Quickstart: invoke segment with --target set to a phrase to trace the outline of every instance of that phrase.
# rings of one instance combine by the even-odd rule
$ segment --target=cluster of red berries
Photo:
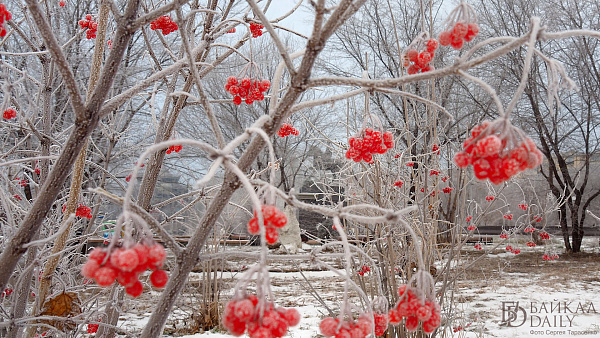
[[[222,320],[223,325],[233,336],[242,336],[247,329],[249,338],[274,338],[281,337],[286,334],[288,328],[298,325],[301,319],[300,313],[295,308],[287,308],[277,307],[272,303],[267,303],[261,317],[261,312],[258,304],[259,300],[255,295],[251,295],[244,299],[229,301],[226,305],[223,313]]]
[[[402,182],[404,181],[399,180],[393,183],[395,184],[392,186],[396,187],[401,188],[404,183]]]
[[[474,22],[469,23],[463,22],[457,22],[450,30],[441,32],[438,38],[441,45],[446,46],[451,45],[455,49],[462,49],[464,42],[468,42],[475,38],[479,32],[479,26]]]
[[[369,266],[365,265],[363,265],[359,271],[356,273],[359,274],[357,275],[364,276],[364,274],[371,272],[371,270]]]
[[[527,204],[520,204],[519,203],[518,208],[522,210],[527,210],[528,206]]]
[[[542,217],[538,215],[539,216],[535,216],[534,219],[536,222],[540,222],[542,221]]]
[[[508,239],[508,234],[506,233],[504,233],[499,236],[501,239]]]
[[[250,23],[250,29],[252,36],[253,37],[255,38],[261,36],[263,32],[262,33],[262,29],[265,27],[263,25],[254,23]]]
[[[482,250],[483,249],[481,245],[482,244],[476,244],[475,243],[474,248],[478,250]]]
[[[540,239],[542,239],[546,240],[550,239],[550,235],[546,232],[540,232],[539,235]]]
[[[534,247],[537,245],[533,242],[528,242],[525,244],[529,247]]]
[[[440,149],[438,145],[437,144],[433,144],[432,148],[432,152],[436,152],[436,153],[438,156],[440,152],[439,148]],[[435,41],[434,39],[433,41]]]
[[[160,288],[164,287],[168,280],[168,274],[163,270],[158,269],[163,266],[166,256],[166,252],[163,246],[159,244],[145,245],[139,243],[130,248],[119,248],[110,253],[100,248],[96,248],[89,254],[88,261],[83,265],[81,270],[84,277],[95,280],[98,285],[105,287],[110,286],[116,279],[121,285],[126,287],[125,291],[133,297],[139,296],[143,290],[143,286],[138,278],[139,274],[149,269],[154,270],[150,276],[150,280],[153,286]]]
[[[515,249],[511,247],[513,246],[507,246],[506,249],[506,251],[510,251],[511,253],[516,254],[514,255],[520,254],[521,250],[519,249]]]
[[[473,323],[468,323],[468,324],[464,326],[466,327],[459,326],[457,327],[453,327],[453,332],[456,333],[465,329],[469,327]]]
[[[61,7],[65,7],[66,2],[64,0],[60,0],[59,2],[59,6]]]
[[[79,205],[77,209],[76,210],[76,217],[86,218],[90,219],[92,218],[91,211],[92,211],[91,208],[88,207],[84,205]]]
[[[78,23],[82,29],[87,28],[86,35],[87,39],[97,38],[96,37],[97,27],[97,23],[92,19],[92,15],[88,13],[85,17],[85,20],[80,20]]]
[[[91,208],[88,207],[84,205],[81,204],[77,207],[75,216],[78,217],[91,219],[92,217],[91,212]],[[66,205],[65,203],[62,207],[62,212],[64,213],[66,210]]]
[[[326,337],[362,338],[370,335],[373,329],[372,323],[366,314],[361,314],[357,321],[351,320],[347,320],[340,324],[340,319],[337,318],[327,317],[322,320],[319,326],[321,334]],[[388,318],[385,314],[373,313],[375,327],[374,328],[376,337],[384,334],[388,326]]]
[[[232,28],[228,31],[226,32],[229,33],[235,33],[236,32],[236,28],[234,27]]]
[[[531,226],[529,226],[527,227],[523,230],[525,233],[533,233],[535,230],[535,228]]]
[[[407,331],[412,332],[416,331],[421,321],[424,333],[432,333],[436,328],[440,326],[441,321],[439,304],[433,301],[428,300],[422,301],[418,294],[417,290],[404,284],[399,287],[399,293],[400,299],[396,306],[389,311],[388,315],[390,323],[395,325],[400,323],[405,317],[405,327]]]
[[[424,49],[420,52],[416,49],[412,49],[408,50],[404,56],[403,64],[406,69],[407,67],[407,73],[410,75],[416,74],[420,72],[425,72],[430,71],[435,69],[433,65],[429,65],[434,56],[435,52],[439,45],[438,41],[434,39],[429,39],[425,44]],[[438,146],[435,144],[434,148]],[[435,151],[440,148],[432,150]]]
[[[278,228],[283,228],[287,223],[287,218],[285,214],[274,206],[268,205],[264,205],[260,207],[262,212],[266,233],[265,234],[266,240],[268,244],[273,244],[277,241],[279,237]],[[255,210],[254,217],[249,222],[247,228],[248,232],[255,235],[260,233],[260,228],[256,211]]]
[[[97,333],[99,326],[99,324],[95,323],[89,323],[87,327],[87,333],[91,334],[92,333]]]
[[[3,118],[8,120],[14,118],[16,118],[17,114],[17,112],[13,109],[9,108],[3,112]]]
[[[480,135],[491,123],[485,120],[483,123],[473,128],[471,132],[472,137],[468,138],[463,145],[463,152],[458,152],[454,157],[454,161],[458,167],[462,168],[472,165],[475,175],[478,179],[488,179],[494,184],[499,184],[507,180],[522,171],[535,168],[542,163],[543,155],[537,148],[535,144],[531,139],[527,138],[516,147],[510,150],[505,149],[507,146],[507,141],[494,134],[485,135]]]
[[[357,162],[363,161],[370,163],[373,161],[373,154],[384,154],[388,150],[394,147],[393,134],[389,131],[384,132],[383,134],[379,131],[375,131],[371,128],[366,128],[362,133],[363,137],[350,137],[348,141],[350,146],[345,155],[346,159],[351,159]]]
[[[0,294],[0,296],[4,297],[7,296],[9,296],[13,291],[13,289],[7,288]]]
[[[286,123],[283,123],[281,127],[277,133],[278,136],[283,137],[289,136],[290,134],[295,136],[299,135],[299,131],[290,124]]]
[[[445,176],[440,179],[445,183],[449,178],[449,176]]]
[[[181,149],[182,151],[182,145],[172,145],[167,149],[166,153],[169,154],[173,152],[174,152],[178,153]]]
[[[436,175],[436,176],[440,174],[440,171],[434,170],[430,170],[430,176]]]
[[[490,202],[494,200],[496,198],[493,196],[486,196],[486,201]]]
[[[162,35],[167,35],[174,31],[178,30],[178,25],[173,21],[172,21],[170,16],[166,15],[158,18],[151,22],[150,28],[153,30],[158,30],[156,29],[162,30]]]
[[[476,229],[476,226],[472,225],[468,226],[467,229],[468,231],[472,231]]]
[[[553,261],[559,258],[560,257],[556,254],[551,255],[545,254],[544,254],[542,258],[543,260],[550,261],[550,260]]]
[[[17,194],[13,195],[13,196],[16,200],[20,201],[23,199]]]
[[[449,194],[447,193],[449,193],[454,189],[450,187],[445,187],[444,189],[443,187],[443,191],[442,189],[443,193]]]
[[[503,216],[504,218],[508,220],[512,220],[513,218],[513,214],[507,214]]]
[[[472,216],[468,216],[467,218],[466,216],[466,222],[468,222],[472,220]]]
[[[249,105],[256,101],[260,101],[264,100],[264,93],[270,88],[271,84],[269,80],[265,79],[261,81],[257,79],[253,80],[247,77],[241,78],[230,76],[227,80],[225,87],[226,91],[233,95],[233,103],[239,106],[242,102],[242,98]]]
[[[0,37],[4,37],[7,33],[6,29],[3,26],[4,22],[12,19],[12,14],[7,10],[5,5],[0,3]]]

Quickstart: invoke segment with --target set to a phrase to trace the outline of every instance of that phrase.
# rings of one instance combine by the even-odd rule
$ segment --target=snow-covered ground
[[[542,254],[549,252],[562,253],[562,244],[559,241],[529,249],[523,243],[518,244],[523,253],[516,255],[504,252],[504,246],[486,254],[494,245],[484,245],[480,252],[470,245],[465,248],[464,262],[452,265],[457,269],[482,255],[486,256],[464,270],[456,283],[455,293],[448,293],[448,297],[452,297],[453,312],[444,314],[446,337],[548,337],[548,336],[600,337],[600,248],[598,248],[598,238],[585,238],[585,255],[567,256],[561,255],[560,260],[547,262],[542,260]],[[287,337],[319,337],[318,326],[321,317],[327,316],[327,312],[311,294],[300,272],[276,272],[284,263],[275,264],[271,274],[272,290],[279,306],[298,308],[303,320],[297,327],[291,328]],[[336,304],[341,300],[342,280],[330,271],[303,271],[305,276],[327,305],[336,310]],[[134,332],[145,325],[149,315],[135,314],[136,311],[128,312],[119,323],[120,326]],[[223,332],[208,332],[180,337],[210,338],[232,337]],[[226,273],[222,276],[234,282],[242,273]],[[197,273],[190,276],[190,280],[200,279],[201,275]],[[143,308],[138,308],[137,313],[143,313]],[[228,298],[227,294],[223,294],[222,299]]]

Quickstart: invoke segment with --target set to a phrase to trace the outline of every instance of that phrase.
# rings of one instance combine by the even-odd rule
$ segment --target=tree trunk
[[[581,252],[581,247],[583,236],[584,238],[583,222],[577,219],[577,213],[572,216],[572,253]]]
[[[570,243],[570,239],[568,226],[567,217],[567,209],[565,204],[563,203],[560,207],[560,224],[563,237],[566,251],[570,253],[571,251],[572,253],[572,248]]]

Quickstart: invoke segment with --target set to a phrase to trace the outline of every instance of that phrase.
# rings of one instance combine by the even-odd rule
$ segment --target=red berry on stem
[[[166,285],[168,281],[168,277],[167,273],[163,270],[156,270],[151,274],[150,278],[152,285],[158,288],[162,288]]]
[[[131,286],[126,288],[125,291],[130,295],[134,297],[138,297],[143,291],[143,286],[139,280]]]

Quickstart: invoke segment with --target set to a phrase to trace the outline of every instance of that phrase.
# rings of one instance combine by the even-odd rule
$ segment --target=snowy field
[[[465,248],[464,262],[457,264],[463,271],[457,281],[457,288],[454,293],[448,293],[455,307],[451,314],[444,313],[442,327],[446,323],[443,337],[546,337],[553,336],[600,337],[600,251],[597,238],[586,238],[585,243],[585,254],[569,256],[563,255],[556,261],[542,261],[542,254],[549,251],[562,252],[561,243],[556,241],[548,245],[530,248],[519,245],[523,252],[518,255],[506,253],[502,247],[486,254],[494,245],[483,245],[483,251],[475,250],[471,244]],[[301,273],[289,268],[289,264],[273,263],[271,271],[272,289],[278,305],[286,307],[296,307],[302,315],[302,321],[297,327],[291,328],[288,337],[320,337],[318,330],[319,319],[327,315],[327,311],[310,293]],[[343,285],[339,277],[328,271],[315,271],[306,263],[301,266],[303,273],[326,304],[336,311]],[[144,302],[145,306],[137,304],[127,309],[128,315],[121,318],[119,326],[135,335],[148,320],[149,303]],[[233,337],[223,332],[214,331],[190,335],[177,335],[181,337],[212,338]],[[232,282],[238,279],[241,272],[225,272],[223,278]],[[172,318],[167,325],[171,325],[174,329],[186,323]],[[466,263],[483,255],[484,257],[465,269]],[[190,281],[201,279],[200,272],[190,276]],[[174,311],[174,316],[180,315],[184,318],[187,310]],[[220,296],[223,301],[229,298],[229,290]],[[148,297],[157,297],[159,293],[153,291]],[[291,272],[276,272],[285,268]]]

